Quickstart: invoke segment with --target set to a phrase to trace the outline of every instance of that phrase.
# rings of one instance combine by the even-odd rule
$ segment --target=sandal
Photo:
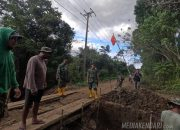
[[[26,129],[21,127],[17,130],[26,130]]]
[[[32,124],[42,124],[46,123],[42,120],[35,120],[37,121],[32,121]]]

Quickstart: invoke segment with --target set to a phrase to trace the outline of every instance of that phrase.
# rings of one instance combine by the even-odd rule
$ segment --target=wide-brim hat
[[[169,105],[172,104],[179,106],[180,106],[180,99],[178,98],[177,98],[170,100],[168,103]]]
[[[41,52],[52,53],[52,49],[48,47],[42,47],[40,51]]]

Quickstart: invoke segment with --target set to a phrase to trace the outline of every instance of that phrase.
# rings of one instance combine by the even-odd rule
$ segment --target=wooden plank
[[[39,118],[44,120],[46,122],[45,124],[35,125],[31,125],[31,118],[27,119],[27,130],[42,130],[56,123],[61,121],[62,117],[62,113],[61,115],[62,109],[64,112],[63,116],[64,118],[70,115],[79,110],[81,110],[82,106],[82,102],[84,105],[83,105],[84,107],[90,105],[91,102],[92,104],[93,99],[81,99],[79,100],[64,106],[60,108],[55,109],[53,110],[40,115],[39,114]],[[19,121],[18,123],[14,124],[11,126],[4,129],[2,130],[18,130],[20,123]]]
[[[22,108],[24,105],[24,100],[20,101],[14,102],[11,103],[8,103],[8,110],[14,110],[12,109]],[[49,100],[55,100],[60,98],[61,97],[57,94],[53,94],[51,95],[43,96],[41,100],[41,103],[43,103]],[[67,96],[77,92],[78,91],[67,91],[65,96]]]
[[[50,126],[59,122],[59,124],[61,119],[62,119],[61,113],[62,109],[66,111],[64,114],[65,118],[69,118],[68,119],[73,115],[75,114],[74,112],[81,110],[82,104],[82,102],[86,103],[84,104],[85,106],[89,104],[93,101],[93,99],[89,99],[85,98],[86,99],[81,99],[81,101],[79,100],[64,106],[63,107],[52,110],[48,109],[49,110],[43,110],[42,108],[42,114],[38,116],[40,119],[44,119],[46,122],[46,124],[38,125],[31,125],[31,118],[27,119],[27,130],[33,130],[44,129]],[[105,94],[109,93],[114,87],[111,86],[114,84],[107,85],[102,84],[102,85],[98,87],[98,91],[99,90],[101,86],[102,93],[101,93],[102,95]],[[4,128],[3,130],[17,130],[19,128],[20,124],[20,122],[18,123],[16,123],[9,127]],[[87,88],[83,88],[81,89],[72,91],[75,92],[87,93]],[[44,100],[51,98],[56,95],[59,97],[57,94],[52,95],[44,96],[43,99]],[[15,105],[19,105],[23,106],[21,103]],[[78,115],[79,113],[75,113]],[[68,93],[68,92],[69,91],[65,92]],[[66,95],[68,95],[67,93]],[[98,92],[99,94],[99,91]],[[44,113],[45,112],[47,113]]]
[[[8,110],[11,110],[21,108],[24,106],[24,100],[20,101],[14,102],[11,103],[8,103]],[[42,103],[47,101],[50,100],[56,99],[61,97],[57,94],[50,94],[52,95],[43,96],[41,101]],[[85,89],[85,92],[87,88],[81,88],[83,89],[79,89],[66,91],[65,96],[67,96],[77,92],[83,92]],[[103,93],[101,94],[105,94],[109,92],[110,91],[112,90],[108,89],[106,88],[108,87],[103,87],[103,83],[102,82],[98,88],[99,91],[100,87],[103,89],[101,89]],[[113,82],[109,83],[111,84],[111,89],[115,87],[112,87],[113,83]]]

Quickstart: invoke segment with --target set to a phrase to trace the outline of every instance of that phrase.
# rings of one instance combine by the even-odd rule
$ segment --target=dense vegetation
[[[119,73],[126,75],[128,74],[127,68],[125,63],[121,62],[117,59],[113,59],[107,54],[111,51],[104,49],[107,47],[102,46],[99,53],[97,50],[93,49],[87,48],[87,54],[88,52],[87,58],[87,62],[86,67],[89,68],[90,68],[91,63],[95,63],[98,70],[100,80],[106,80],[116,78]],[[73,57],[73,62],[69,65],[71,71],[70,72],[72,77],[71,78],[73,82],[77,83],[82,81],[81,78],[83,75],[83,55],[84,49],[80,48],[79,47],[79,52],[77,56]]]
[[[61,63],[64,57],[68,57],[70,62],[69,67],[70,74],[72,83],[83,83],[82,77],[83,57],[84,50],[80,47],[78,54],[75,56],[71,56],[70,51],[71,53],[71,46],[75,33],[73,29],[65,22],[61,18],[61,13],[57,9],[53,8],[50,1],[46,0],[1,0],[0,5],[0,25],[3,26],[11,27],[19,32],[23,36],[23,40],[17,45],[14,51],[15,53],[16,61],[15,59],[17,74],[17,78],[21,86],[22,86],[25,74],[26,67],[28,59],[32,56],[38,53],[38,50],[43,46],[47,46],[53,48],[53,53],[51,57],[48,62],[48,72],[47,77],[48,87],[53,87],[56,83],[55,77],[58,64]],[[122,72],[123,74],[127,74],[126,64],[117,60],[112,59],[108,54],[110,51],[110,47],[102,47],[101,51],[87,48],[88,50],[87,65],[86,63],[87,69],[93,61],[97,66],[101,81],[102,80],[107,79],[111,77],[116,77],[118,72]]]
[[[158,0],[138,0],[135,8],[136,22],[138,23],[138,27],[133,33],[133,42],[135,45],[135,50],[141,50],[139,52],[142,57],[143,62],[143,66],[144,80],[152,84],[160,86],[164,89],[180,90],[180,52],[179,54],[180,48],[180,12],[179,14],[180,8],[180,3],[174,2],[173,1],[167,2],[162,1],[158,2]]]

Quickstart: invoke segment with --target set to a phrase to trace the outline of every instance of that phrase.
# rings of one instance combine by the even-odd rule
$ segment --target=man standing
[[[89,98],[94,97],[95,99],[98,98],[97,95],[97,91],[98,81],[98,77],[97,70],[95,64],[91,64],[91,68],[89,69],[88,70],[87,76],[87,80],[89,87]],[[93,88],[94,92],[93,94],[92,90]]]
[[[46,75],[47,69],[45,61],[45,59],[48,59],[52,51],[51,48],[47,47],[42,47],[39,54],[34,56],[30,58],[28,62],[27,67],[24,83],[25,93],[25,103],[22,114],[22,122],[20,128],[21,130],[25,130],[26,128],[26,120],[30,109],[33,103],[32,116],[32,124],[41,124],[45,122],[42,120],[37,119],[37,117],[39,106],[40,101],[42,96],[43,96],[43,92],[46,82]]]
[[[67,63],[68,65],[68,60],[66,59],[65,58],[61,64],[60,63],[57,69],[56,78],[58,81],[58,90],[57,88],[58,93],[60,96],[64,96],[64,93],[66,85],[69,81],[69,77],[68,68]]]
[[[117,88],[121,88],[124,80],[124,76],[120,73],[117,78]]]
[[[2,117],[3,119],[4,115],[4,111],[5,113],[7,95],[9,88],[14,88],[15,93],[15,97],[20,97],[21,93],[18,87],[19,85],[16,79],[16,74],[15,70],[14,57],[12,50],[16,44],[18,40],[22,38],[22,36],[21,36],[12,29],[4,27],[0,28],[0,122]]]
[[[135,89],[138,89],[140,86],[140,80],[142,76],[139,70],[140,69],[137,69],[134,74],[133,80],[134,80],[135,85]]]
[[[168,103],[170,107],[170,110],[168,110],[162,111],[161,118],[162,123],[163,121],[163,130],[180,130],[180,99],[176,99],[172,100],[169,102]]]

